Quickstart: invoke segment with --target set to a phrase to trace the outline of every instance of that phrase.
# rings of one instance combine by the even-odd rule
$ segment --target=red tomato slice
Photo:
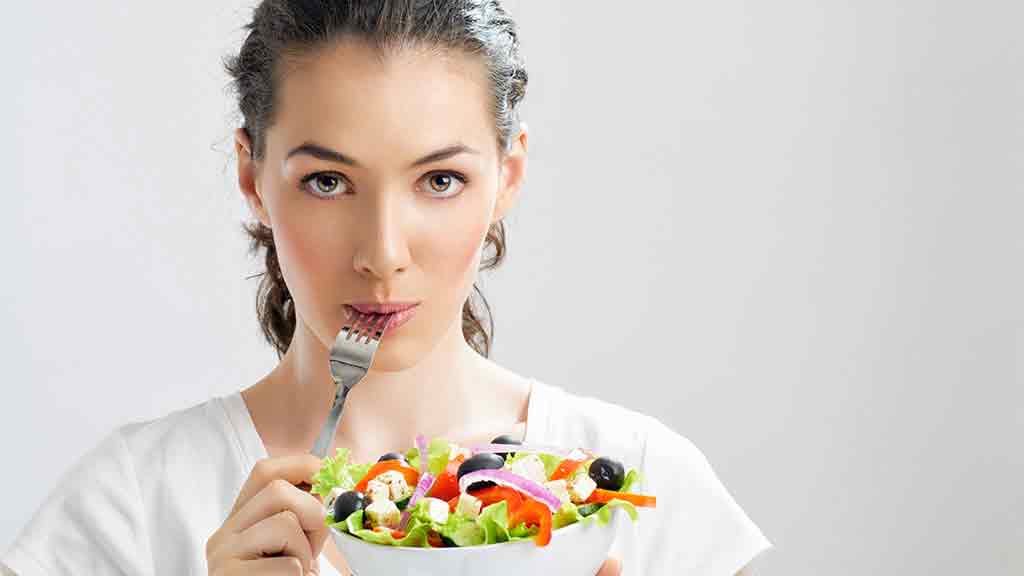
[[[465,460],[465,455],[460,455],[454,460],[450,461],[444,472],[438,476],[433,485],[425,496],[432,497],[447,501],[459,495],[459,489],[457,477],[458,466]]]

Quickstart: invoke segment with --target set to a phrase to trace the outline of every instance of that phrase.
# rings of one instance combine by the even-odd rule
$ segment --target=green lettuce
[[[559,465],[563,460],[563,458],[559,456],[550,454],[539,453],[519,452],[507,458],[506,463],[510,465],[521,459],[531,455],[535,455],[541,460],[544,465],[546,477],[550,478]]]
[[[328,457],[323,459],[320,470],[314,475],[312,492],[326,499],[333,488],[339,487],[343,490],[350,490],[366,475],[372,464],[358,464],[349,462],[349,450],[345,448],[338,448],[335,457]]]
[[[356,510],[343,522],[332,523],[332,527],[372,543],[384,545],[412,547],[429,547],[428,537],[430,526],[422,524],[408,526],[404,537],[395,539],[390,530],[379,531],[363,528],[363,510]]]
[[[624,492],[629,492],[633,485],[637,483],[642,481],[642,477],[640,473],[635,469],[630,469],[626,475],[622,487],[617,491]]]
[[[459,513],[450,514],[447,522],[436,530],[443,536],[451,540],[458,546],[468,546],[490,544],[527,539],[535,535],[537,529],[528,527],[525,522],[513,527],[509,526],[508,506],[506,501],[500,501],[485,507],[475,519]]]
[[[442,438],[436,438],[431,440],[428,446],[428,470],[435,478],[445,471],[449,461],[450,451],[450,446],[448,441]],[[420,460],[418,448],[414,447],[406,451],[406,459],[411,467],[420,470]]]

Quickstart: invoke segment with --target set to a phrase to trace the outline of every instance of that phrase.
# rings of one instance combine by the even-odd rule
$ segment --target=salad
[[[406,453],[387,453],[375,463],[351,463],[348,449],[339,448],[335,456],[326,458],[313,480],[312,492],[320,496],[328,510],[327,525],[371,543],[396,546],[431,547],[462,547],[530,539],[540,546],[548,545],[553,531],[580,522],[609,523],[613,508],[623,508],[635,522],[638,516],[637,507],[656,507],[656,497],[629,492],[640,478],[639,473],[608,457],[599,457],[583,449],[563,450],[558,448],[523,444],[507,436],[500,436],[488,444],[468,448],[437,438],[429,442],[421,435]]]

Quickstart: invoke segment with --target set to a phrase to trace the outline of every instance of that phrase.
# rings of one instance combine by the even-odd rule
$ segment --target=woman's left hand
[[[609,557],[600,569],[596,576],[619,576],[621,573],[621,562],[617,559]]]

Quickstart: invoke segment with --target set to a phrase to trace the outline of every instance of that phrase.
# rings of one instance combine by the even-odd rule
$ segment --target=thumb
[[[621,573],[621,562],[618,558],[609,557],[602,566],[596,576],[619,576]]]

